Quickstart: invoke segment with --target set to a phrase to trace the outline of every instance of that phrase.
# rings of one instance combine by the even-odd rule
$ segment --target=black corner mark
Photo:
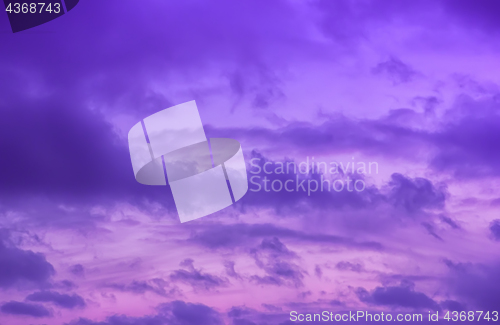
[[[78,4],[79,0],[63,0],[51,0],[3,0],[5,5],[5,10],[8,16],[13,33],[19,32],[28,29],[38,26],[57,18],[65,14],[65,10],[69,11],[75,7]]]
[[[64,0],[66,5],[66,10],[69,12],[71,10],[78,4],[79,0]]]

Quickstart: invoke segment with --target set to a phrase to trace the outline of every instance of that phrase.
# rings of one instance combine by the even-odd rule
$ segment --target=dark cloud
[[[64,290],[72,290],[78,288],[78,287],[74,282],[67,280],[61,280],[63,281],[55,282],[53,287],[56,288],[60,288]]]
[[[260,169],[265,162],[277,163],[265,155],[282,156],[306,155],[311,157],[319,153],[340,154],[351,153],[356,157],[361,152],[375,162],[380,158],[398,158],[414,162],[419,161],[427,164],[436,171],[453,175],[459,178],[474,178],[500,175],[500,144],[494,140],[500,137],[500,96],[493,91],[483,90],[481,99],[459,95],[442,117],[432,118],[437,127],[431,130],[416,126],[423,123],[428,124],[430,117],[408,109],[393,110],[386,116],[379,119],[353,119],[342,115],[328,116],[326,121],[320,124],[315,124],[304,122],[293,122],[274,129],[258,127],[249,129],[241,128],[206,128],[211,135],[224,137],[231,136],[239,139],[248,147],[258,147],[261,152],[253,152],[249,155],[250,159],[256,158]],[[375,188],[369,188],[361,193],[343,191],[339,193],[313,192],[309,198],[305,193],[298,191],[291,193],[270,191],[265,193],[267,198],[260,192],[254,193],[250,191],[246,197],[246,204],[262,202],[261,205],[271,204],[270,198],[275,202],[277,210],[295,202],[300,202],[306,197],[320,208],[345,206],[366,208],[381,200],[380,193]],[[267,175],[262,172],[257,174],[249,173],[249,177],[255,176],[266,177],[271,181],[295,179],[296,175],[289,174]],[[312,175],[298,175],[303,180],[313,179]],[[249,166],[249,171],[258,172],[256,167]],[[415,152],[423,152],[421,158],[415,156]],[[250,188],[256,187],[250,183]],[[288,159],[283,162],[293,161]]]
[[[146,210],[150,203],[157,203],[168,210],[173,211],[174,203],[168,186],[158,187],[140,185],[134,178],[126,141],[118,137],[111,125],[102,114],[86,109],[81,102],[73,102],[71,98],[57,97],[32,98],[19,93],[20,99],[5,100],[0,103],[0,150],[5,153],[0,162],[0,167],[8,172],[0,173],[0,211],[23,211],[23,225],[72,228],[84,231],[107,218],[101,214],[91,214],[88,209],[95,204],[112,205],[119,201],[126,201]],[[22,82],[15,75],[11,82],[21,87],[13,92],[23,89]],[[163,215],[168,215],[164,209],[160,209]]]
[[[303,285],[302,279],[304,278],[305,271],[298,265],[291,261],[298,258],[296,254],[288,249],[277,237],[270,239],[263,239],[260,245],[250,251],[250,253],[255,261],[257,266],[263,270],[266,274],[265,276],[255,275],[251,276],[251,280],[261,285],[293,286],[298,287]]]
[[[249,320],[243,319],[233,319],[233,320],[232,324],[235,325],[257,325],[257,323],[255,323]]]
[[[79,13],[63,23],[59,21],[51,22],[51,26],[64,36],[50,41],[51,46],[35,38],[28,47],[12,38],[5,38],[4,46],[10,50],[2,53],[0,69],[4,69],[11,74],[26,75],[10,66],[20,66],[29,71],[27,79],[44,79],[39,81],[78,102],[90,94],[97,109],[125,111],[144,116],[173,104],[169,97],[149,85],[152,80],[165,81],[165,74],[179,73],[191,82],[206,77],[206,70],[216,67],[217,75],[227,75],[237,99],[245,95],[254,106],[263,108],[280,95],[274,64],[302,52],[310,52],[315,43],[310,41],[299,13],[288,1],[274,1],[270,3],[245,1],[238,5],[226,0],[219,0],[210,5],[202,3],[154,3],[154,10],[148,8],[147,19],[138,12],[146,9],[133,2],[119,8],[104,3],[97,14],[90,6],[78,6]],[[188,85],[189,95],[199,98],[208,90]],[[54,55],[53,48],[58,48],[61,58],[73,58],[70,60],[50,60]],[[148,35],[148,39],[162,39],[164,42],[144,41],[143,35]],[[88,24],[88,17],[92,17],[93,25],[86,28],[80,27]],[[259,14],[260,26],[255,26],[254,16]],[[106,54],[92,55],[103,48],[107,48]],[[31,57],[33,52],[39,53],[36,58]],[[121,17],[129,17],[126,24]],[[189,17],[190,23],[186,25],[185,18]]]
[[[314,270],[315,274],[318,278],[321,278],[323,274],[323,272],[320,266],[318,265],[316,265]]]
[[[239,208],[243,211],[252,207],[266,207],[273,208],[280,215],[294,215],[306,213],[313,207],[317,210],[340,209],[344,208],[361,209],[374,206],[384,198],[376,188],[365,184],[363,175],[355,173],[351,174],[354,161],[344,162],[342,166],[338,163],[338,173],[325,173],[323,166],[320,172],[316,167],[311,173],[304,174],[299,171],[301,163],[286,159],[279,161],[270,160],[256,151],[251,151],[248,168],[249,190],[243,199],[238,202],[235,207]],[[329,162],[325,162],[329,172],[334,168]],[[360,190],[353,189],[357,180],[364,182],[356,185]],[[312,165],[312,157],[307,161],[310,169]],[[341,182],[336,185],[336,191],[333,184],[337,181]],[[286,182],[291,183],[286,185],[291,191],[284,188]],[[274,172],[283,166],[283,171]],[[347,169],[346,173],[342,168]]]
[[[326,190],[308,193],[304,191],[275,191],[270,188],[270,183],[276,181],[282,184],[292,180],[292,184],[300,182],[312,182],[321,183],[323,175],[317,172],[305,174],[294,173],[293,166],[300,163],[291,164],[289,172],[281,173],[271,173],[275,168],[279,170],[293,161],[285,159],[281,161],[273,161],[254,151],[251,156],[248,168],[250,183],[250,191],[233,207],[245,213],[251,212],[256,208],[272,208],[280,216],[301,218],[305,225],[315,222],[323,224],[324,229],[342,228],[350,230],[352,234],[358,232],[382,233],[395,226],[401,221],[410,222],[414,220],[421,221],[427,230],[431,229],[436,210],[441,210],[445,207],[447,188],[444,183],[434,183],[430,180],[420,177],[411,178],[398,173],[392,174],[389,182],[380,188],[368,185],[364,191],[347,190],[339,192]],[[223,233],[221,229],[209,230],[206,237],[203,231],[194,234],[195,240],[207,240],[206,244],[213,248],[226,246],[225,242],[234,246],[249,242],[247,238],[258,235],[258,231],[266,232],[264,225],[252,225],[253,229],[244,229],[243,226],[231,225],[226,227],[234,227],[237,232],[228,231]],[[300,240],[318,242],[338,242],[339,245],[354,246],[353,240],[339,237],[295,232],[288,230],[268,227],[267,232],[277,236],[295,237]],[[356,176],[343,174],[341,178],[346,184],[346,178],[350,177],[351,185],[353,180],[365,180]],[[254,177],[260,177],[257,181],[261,187],[256,193]],[[379,210],[379,218],[373,218],[373,213],[366,212]],[[431,236],[438,236],[436,231],[430,231]],[[386,212],[393,209],[393,213]],[[264,171],[267,165],[267,174]],[[215,236],[216,231],[221,233]]]
[[[17,38],[2,35],[0,78],[0,171],[0,201],[3,211],[13,208],[24,211],[49,227],[65,226],[75,230],[93,222],[106,220],[106,216],[92,216],[81,211],[90,205],[120,201],[141,205],[146,199],[172,209],[173,203],[168,188],[148,187],[136,183],[133,177],[125,141],[117,136],[107,120],[120,117],[117,113],[131,114],[137,119],[176,103],[162,92],[177,93],[165,79],[184,80],[183,96],[204,100],[209,90],[196,88],[198,80],[207,80],[207,68],[227,79],[236,106],[248,103],[262,113],[283,97],[281,69],[301,54],[317,52],[330,59],[333,54],[308,39],[316,21],[303,23],[307,10],[299,13],[290,1],[242,1],[218,0],[213,3],[191,2],[157,2],[156,11],[138,1],[119,6],[104,2],[97,12],[94,6],[82,2],[72,19],[59,19],[51,23],[58,37],[24,34]],[[298,154],[362,152],[368,156],[406,159],[413,162],[424,158],[415,154],[430,151],[432,169],[465,177],[499,176],[498,135],[498,115],[495,109],[479,109],[477,101],[463,102],[472,110],[454,121],[445,120],[432,131],[412,127],[407,123],[424,117],[410,109],[399,109],[378,120],[356,120],[344,116],[330,117],[324,124],[293,122],[276,129],[254,128],[215,130],[266,148],[293,156]],[[380,25],[403,21],[408,29],[413,25],[448,27],[448,16],[482,28],[498,28],[498,4],[492,0],[469,1],[431,0],[403,2],[397,0],[352,2],[313,0],[314,16],[325,34],[343,45],[369,39],[371,30],[380,30]],[[345,227],[339,227],[336,237],[324,223],[311,222],[309,228],[297,230],[266,224],[203,225],[194,232],[189,241],[209,248],[256,247],[252,254],[263,275],[254,275],[255,282],[301,286],[305,272],[296,255],[282,242],[354,249],[382,250],[380,243],[351,239]],[[334,218],[333,210],[351,209],[378,215],[380,205],[392,203],[401,216],[418,216],[429,209],[442,209],[445,203],[445,190],[429,180],[394,174],[389,197],[373,186],[362,193],[315,193],[309,198],[303,194],[250,193],[235,206],[243,210],[250,207],[273,208],[282,215],[296,213],[315,221],[308,211],[321,212],[323,218]],[[44,285],[55,271],[44,256],[6,243],[0,243],[0,288],[27,281]],[[75,324],[125,325],[190,324],[223,324],[219,314],[210,307],[174,301],[159,309],[158,315],[140,317],[114,316],[101,323],[78,319]],[[453,272],[455,294],[470,301],[471,305],[485,305],[488,298],[498,305],[494,274],[498,274],[498,268],[472,269],[457,267]],[[432,299],[407,287],[378,288],[367,295],[371,303],[384,306],[431,305]],[[182,263],[183,269],[174,271],[168,279],[206,290],[223,286],[227,279],[195,269],[192,259]],[[375,70],[398,82],[410,82],[416,73],[404,60],[392,58],[376,66]],[[140,294],[151,292],[164,295],[169,293],[163,282],[154,280],[112,285],[118,290]],[[233,324],[262,324],[248,313],[234,316]],[[59,304],[63,294],[40,292],[37,299]],[[437,239],[439,233],[431,222],[417,220]],[[424,103],[426,113],[432,113],[439,100],[431,98]],[[225,263],[226,276],[237,277],[234,263]],[[59,204],[78,205],[77,212],[61,211]],[[353,217],[353,228],[372,226]],[[2,306],[27,311],[29,304]],[[81,277],[83,268],[76,265],[69,271]],[[498,108],[498,98],[483,104]],[[387,225],[378,218],[371,218],[383,228]],[[493,224],[489,230],[497,237],[497,227]],[[317,180],[314,175],[306,175],[303,180]],[[441,219],[454,228],[452,219]],[[275,179],[288,180],[291,176],[285,175]],[[340,51],[349,51],[351,47],[341,46]],[[353,271],[355,266],[342,265]]]
[[[494,240],[499,241],[500,241],[500,219],[495,219],[497,220],[493,220],[490,224],[489,229],[492,235]]]
[[[382,283],[389,283],[400,282],[406,285],[407,286],[411,286],[414,282],[423,281],[427,281],[431,280],[432,281],[436,280],[436,276],[430,275],[423,275],[401,274],[379,274],[380,279]]]
[[[454,229],[461,229],[460,225],[457,224],[452,218],[442,215],[440,217],[441,220],[450,226]]]
[[[241,67],[228,75],[230,87],[236,97],[236,101],[233,105],[232,112],[245,99],[250,99],[252,106],[259,109],[266,109],[275,101],[285,96],[281,88],[281,81],[272,69],[261,64],[256,64],[258,65],[247,67]]]
[[[232,249],[236,247],[243,246],[251,244],[264,237],[274,237],[285,238],[312,243],[336,245],[359,249],[374,250],[382,250],[383,246],[379,243],[370,241],[366,242],[357,242],[350,238],[318,233],[309,233],[276,226],[272,224],[255,224],[237,223],[239,224],[209,226],[205,229],[193,232],[189,241],[212,249],[227,248]]]
[[[435,1],[427,0],[416,2],[405,3],[395,0],[384,1],[382,4],[374,0],[359,2],[354,2],[346,0],[333,1],[323,0],[318,0],[313,2],[323,16],[320,25],[327,36],[343,45],[354,44],[370,39],[371,31],[403,20],[407,26],[411,26],[416,29],[430,31],[445,20],[449,24],[454,25],[465,30],[480,30],[487,33],[497,33],[500,27],[498,20],[499,5],[497,1],[493,0],[470,1],[466,0],[439,0]]]
[[[256,107],[265,108],[283,95],[280,89],[280,78],[266,52],[275,49],[283,52],[283,57],[290,57],[284,49],[289,45],[308,43],[306,32],[297,23],[298,12],[287,1],[276,1],[270,4],[247,2],[241,7],[227,0],[222,0],[210,5],[154,3],[157,9],[149,12],[146,22],[137,13],[145,8],[133,3],[118,9],[110,5],[102,5],[98,14],[87,6],[78,6],[79,14],[62,24],[61,20],[50,23],[62,35],[70,33],[71,37],[62,37],[44,41],[34,38],[29,46],[12,37],[3,38],[3,46],[10,49],[1,53],[0,109],[0,149],[3,153],[0,167],[8,173],[0,173],[0,203],[22,209],[32,205],[37,210],[37,202],[28,202],[27,198],[39,197],[60,203],[88,204],[122,200],[139,204],[146,200],[155,201],[170,208],[174,205],[168,187],[143,186],[134,181],[126,140],[118,137],[107,120],[116,116],[116,111],[125,112],[139,119],[174,104],[168,97],[151,87],[152,79],[164,83],[165,73],[176,73],[193,80],[204,79],[207,70],[217,66],[216,75],[227,76],[237,97],[245,97]],[[91,221],[88,215],[70,218],[56,209],[48,210],[42,215],[50,215],[52,224],[63,223],[68,226]],[[187,98],[201,99],[198,89],[192,89]],[[163,40],[162,42],[145,42],[140,34]],[[88,56],[88,52],[98,53],[105,46],[109,55]],[[262,28],[255,28],[254,14],[259,14]],[[59,48],[56,55],[72,60],[54,60],[53,48]],[[186,13],[196,25],[183,23]],[[92,28],[80,28],[88,24],[88,16],[94,21]],[[120,18],[120,14],[128,19],[127,24]],[[169,12],[169,19],[164,19],[164,12]]]
[[[363,288],[357,288],[356,293],[361,301],[371,304],[389,306],[411,308],[419,310],[420,309],[440,310],[438,303],[423,293],[415,291],[411,285],[402,285],[400,286],[378,287],[370,292]]]
[[[266,149],[275,154],[292,155],[296,153],[312,156],[322,153],[355,153],[361,151],[374,158],[382,156],[393,157],[402,157],[414,159],[414,149],[426,145],[427,133],[409,127],[385,118],[378,119],[357,119],[349,118],[341,114],[327,116],[325,121],[319,125],[307,122],[291,122],[281,127],[274,129],[260,127],[248,128],[221,128],[207,127],[207,133],[214,137],[224,137],[231,136],[240,140],[248,147],[259,147]]]
[[[469,26],[476,27],[489,32],[496,33],[500,30],[499,15],[500,17],[500,4],[494,0],[480,0],[476,1],[458,0],[444,0],[443,3],[446,10],[456,16],[460,22]]]
[[[248,315],[255,311],[247,307],[241,306],[234,306],[232,307],[231,307],[227,314],[228,314],[229,317],[236,318],[240,318],[246,315]]]
[[[393,109],[389,110],[388,115],[380,120],[392,125],[396,125],[407,128],[414,127],[416,124],[425,122],[425,116],[412,109],[406,108],[401,108],[397,109]]]
[[[312,295],[312,293],[309,289],[308,291],[300,292],[298,295],[299,298],[303,299],[307,298],[307,297]]]
[[[441,241],[443,241],[442,237],[439,236],[436,232],[435,228],[432,224],[427,222],[423,222],[422,225],[430,235],[437,239]]]
[[[394,84],[410,82],[417,76],[417,72],[412,68],[397,58],[391,57],[387,61],[381,62],[371,70],[375,75],[384,75],[388,77]]]
[[[220,67],[229,77],[231,89],[239,96],[251,94],[255,106],[267,107],[271,101],[280,96],[278,76],[266,61],[268,48],[289,56],[288,46],[293,45],[295,49],[307,49],[308,38],[295,7],[286,1],[276,1],[270,4],[244,2],[245,11],[228,1],[218,1],[215,5],[193,4],[156,4],[160,9],[151,13],[147,23],[132,13],[141,12],[140,6],[132,3],[117,10],[113,5],[103,5],[98,15],[85,6],[79,6],[80,14],[65,22],[65,28],[58,29],[73,35],[50,41],[53,46],[36,39],[27,46],[6,37],[4,46],[10,50],[2,54],[1,72],[6,76],[0,86],[2,100],[2,118],[0,122],[0,140],[0,148],[5,154],[1,167],[10,172],[0,175],[0,181],[3,201],[14,200],[14,195],[55,195],[57,199],[119,198],[140,200],[145,197],[157,199],[161,204],[172,206],[166,191],[137,184],[131,176],[131,168],[126,146],[122,139],[117,138],[102,112],[117,107],[127,107],[141,117],[172,104],[164,95],[149,89],[148,83],[173,67],[206,66],[215,62],[234,62],[230,68]],[[370,153],[384,153],[390,155],[413,154],[413,145],[423,137],[419,132],[376,121],[354,121],[343,117],[332,119],[320,127],[297,122],[276,131],[263,129],[243,130],[257,139],[265,136],[279,143],[291,143],[313,152],[334,147],[339,151],[363,149]],[[340,1],[334,3],[318,1],[313,5],[327,15],[336,15],[327,20],[331,30],[347,33],[349,37],[363,33],[344,28],[353,21],[362,26],[360,21],[351,17],[380,17],[380,22],[397,12],[424,12],[431,2],[403,6],[392,0],[382,6],[369,1],[364,5]],[[401,79],[408,80],[411,69],[393,57],[378,68],[384,71],[391,71]],[[93,28],[80,28],[87,13],[96,20]],[[109,50],[106,55],[93,57],[83,53],[105,47]],[[46,85],[42,95],[30,95],[27,89],[35,89],[40,84]],[[61,48],[59,54],[72,60],[53,60],[52,48]],[[359,206],[363,201],[340,197],[338,201]],[[255,28],[252,12],[261,15],[261,27]],[[92,94],[92,101],[100,107],[90,112],[87,94]],[[194,24],[183,24],[182,16],[188,12]],[[165,42],[144,42],[143,34]],[[129,16],[127,23],[118,18],[109,20],[109,13],[112,17]],[[36,169],[30,165],[33,156],[37,157]],[[58,20],[50,23],[56,28],[64,22]],[[447,160],[446,156],[436,160],[437,165]],[[162,18],[163,11],[171,14],[167,20]],[[189,67],[195,81],[199,77]],[[485,7],[494,8],[491,3],[485,1]],[[477,12],[487,13],[477,6]],[[164,28],[156,28],[159,21]],[[39,53],[35,59],[31,53]]]
[[[243,318],[246,317],[251,317],[254,313],[255,315],[255,310],[245,307],[232,307],[227,314],[228,314],[229,317],[233,319],[232,321],[232,325],[257,325],[257,324],[250,320]]]
[[[353,263],[346,261],[340,261],[342,262],[338,262],[335,267],[340,270],[346,271],[359,272],[365,271],[364,270],[364,268],[362,264],[358,263]]]
[[[466,311],[466,309],[464,305],[454,300],[445,300],[440,303],[440,305],[443,309],[451,311]]]
[[[262,303],[264,304],[261,304],[266,310],[274,312],[281,312],[282,310],[282,308],[274,305],[268,304]]]
[[[80,296],[76,294],[71,295],[65,294],[61,294],[57,292],[53,291],[43,291],[39,292],[36,292],[27,296],[26,299],[27,301],[42,302],[50,302],[62,308],[71,309],[78,308],[82,308],[86,306],[84,299]]]
[[[0,191],[4,205],[26,209],[26,203],[30,204],[33,198],[46,198],[69,205],[74,204],[105,203],[111,200],[129,199],[138,204],[145,197],[168,206],[168,187],[161,188],[141,185],[134,180],[127,143],[117,137],[111,126],[100,114],[78,107],[69,110],[64,107],[64,99],[54,98],[50,100],[38,100],[16,103],[2,111],[3,117],[0,121],[0,150],[9,154],[2,159],[1,166],[10,172],[0,174]],[[59,216],[62,220],[67,216],[60,211],[50,215],[53,224]],[[32,157],[36,157],[36,168],[32,168]],[[7,141],[11,134],[18,134],[13,140]]]
[[[436,187],[432,182],[424,178],[419,178],[411,179],[400,174],[396,173],[391,176],[390,186],[392,186],[391,192],[389,196],[390,199],[396,207],[400,207],[410,214],[414,214],[428,208],[443,208],[446,197],[446,189],[445,185],[441,184]]]
[[[67,325],[165,325],[169,324],[167,320],[160,316],[129,317],[124,315],[115,315],[107,318],[105,321],[99,322],[95,322],[88,319],[82,318],[78,319],[66,324]]]
[[[100,201],[126,200],[137,205],[153,200],[173,210],[173,204],[168,187],[159,188],[138,184],[133,178],[126,144],[115,135],[112,128],[101,114],[78,107],[74,110],[64,109],[61,100],[46,99],[34,101],[28,98],[26,103],[15,103],[23,107],[5,110],[4,127],[0,129],[5,135],[13,133],[24,123],[32,132],[16,137],[15,141],[0,142],[0,149],[11,153],[1,162],[11,173],[3,174],[2,184],[5,194],[2,198],[3,202],[21,209],[32,206],[42,213],[36,213],[39,221],[53,224],[69,226],[91,224],[104,218],[104,216],[91,216],[86,212],[72,213],[57,209],[42,199],[47,196],[56,201],[78,204]],[[414,158],[415,148],[441,148],[431,162],[431,166],[438,169],[454,171],[463,175],[472,170],[496,174],[496,162],[481,158],[494,157],[496,150],[481,151],[476,146],[469,148],[462,138],[454,136],[469,133],[467,129],[458,131],[451,123],[433,134],[397,124],[392,119],[370,120],[354,120],[338,115],[318,126],[307,123],[295,122],[275,130],[260,128],[210,130],[214,133],[231,133],[232,137],[254,139],[257,143],[272,143],[289,151],[313,154],[319,152],[347,152],[362,151],[370,155],[381,156]],[[250,192],[236,206],[242,209],[253,206],[273,207],[278,213],[306,213],[309,205],[319,209],[345,208],[364,209],[376,206],[386,199],[377,188],[368,186],[363,192],[347,191],[314,192],[309,196],[304,192]],[[38,163],[38,168],[28,168],[30,157],[30,151],[43,158]],[[269,181],[295,179],[295,175],[288,174],[278,175],[268,175]],[[299,175],[300,180],[320,182],[320,174]],[[251,157],[262,158],[261,165],[267,161],[265,157],[255,152]],[[66,152],[70,142],[77,149]],[[494,119],[487,115],[484,119],[493,123]],[[471,156],[476,156],[474,165]],[[36,103],[36,109],[29,105]],[[41,197],[38,201],[32,197]]]
[[[277,307],[272,305],[264,304],[263,303],[263,307],[269,312],[261,312],[251,308],[244,306],[235,306],[231,307],[227,314],[232,322],[229,324],[236,325],[246,325],[277,324],[281,324],[280,322],[288,317],[288,315],[284,314],[281,307]]]
[[[39,318],[40,317],[48,317],[52,315],[50,311],[41,305],[25,303],[21,302],[11,301],[2,305],[0,308],[1,311],[6,314],[17,315],[23,315],[35,317]]]
[[[293,252],[291,251],[276,237],[271,238],[273,239],[263,239],[261,243],[258,247],[257,250],[261,251],[265,251],[269,252],[274,256],[279,257],[277,256],[288,257],[293,258],[298,256]]]
[[[76,265],[72,265],[69,269],[70,272],[76,276],[81,277],[83,277],[85,272],[83,265],[79,264],[74,264]]]
[[[23,250],[16,247],[9,241],[5,234],[0,232],[0,266],[0,287],[7,288],[22,283],[29,283],[39,285],[46,284],[50,277],[55,274],[54,267],[48,262],[43,254],[38,253],[28,250]]]
[[[130,317],[123,315],[116,315],[109,317],[104,321],[100,322],[96,322],[86,319],[81,318],[66,325],[197,325],[201,324],[212,325],[223,325],[224,323],[219,313],[215,310],[205,305],[188,303],[181,301],[174,301],[169,303],[163,304],[157,307],[158,313],[154,315],[139,317]]]
[[[460,301],[466,302],[468,307],[476,308],[476,310],[495,310],[500,303],[500,283],[497,279],[500,271],[500,263],[484,264],[460,263],[455,263],[449,260],[445,260],[445,264],[449,267],[450,272],[449,276],[445,279],[445,283],[448,287],[450,292],[460,298]]]
[[[447,112],[447,116],[442,129],[431,135],[429,139],[431,145],[436,146],[439,150],[431,162],[431,167],[441,172],[451,173],[460,178],[476,178],[500,175],[500,144],[496,140],[500,135],[500,95],[489,93],[479,100],[464,96],[459,97],[451,110]]]
[[[249,97],[254,106],[264,108],[283,95],[279,88],[280,78],[265,52],[307,42],[306,32],[296,23],[299,14],[291,4],[285,1],[277,1],[270,4],[246,3],[245,10],[229,1],[223,0],[209,6],[202,4],[176,4],[156,3],[158,10],[151,11],[147,23],[138,14],[143,8],[132,3],[118,10],[105,4],[97,14],[86,6],[79,6],[79,13],[62,28],[59,21],[50,22],[60,33],[71,33],[72,37],[63,37],[46,42],[35,39],[27,46],[13,38],[6,37],[4,45],[10,51],[2,52],[0,70],[4,77],[0,83],[1,110],[0,129],[0,150],[4,153],[0,167],[10,172],[0,174],[0,204],[21,209],[31,206],[40,212],[38,218],[50,215],[51,224],[70,226],[92,223],[92,218],[80,211],[80,216],[59,211],[54,207],[59,203],[83,205],[121,200],[137,204],[154,201],[173,209],[173,203],[168,187],[156,187],[139,185],[133,178],[126,140],[118,137],[107,120],[118,111],[126,111],[139,119],[173,104],[164,94],[151,88],[152,80],[164,81],[165,72],[180,71],[182,76],[191,75],[194,81],[206,77],[206,69],[218,65],[217,75],[230,76],[232,87],[237,96]],[[35,197],[44,203],[46,198],[55,203],[52,209],[41,209]],[[141,33],[164,40],[164,42],[144,42]],[[260,14],[262,28],[255,28],[252,12]],[[110,55],[88,56],[88,52],[97,53],[104,46],[108,49]],[[188,13],[198,27],[185,23],[182,16]],[[81,28],[90,16],[94,19],[93,28]],[[56,54],[72,60],[54,60],[53,48],[59,48]],[[113,17],[124,15],[129,21],[125,24],[122,19],[109,19],[108,13]],[[165,21],[162,12],[169,12],[172,16]],[[189,97],[200,97],[194,88]],[[214,37],[214,41],[207,42],[207,37]],[[151,21],[161,22],[162,28]],[[36,156],[36,165],[31,164]]]
[[[138,281],[134,280],[129,284],[122,284],[114,283],[105,285],[105,287],[110,288],[124,292],[130,292],[136,294],[143,294],[147,292],[151,292],[161,296],[168,297],[172,297],[179,293],[177,288],[172,286],[164,280],[159,278],[155,278],[148,281]]]
[[[169,277],[170,281],[174,282],[178,282],[190,285],[194,289],[209,290],[214,289],[219,287],[223,287],[228,285],[228,279],[214,275],[209,274],[195,268],[192,259],[187,259],[181,262],[181,266],[186,267],[187,270],[182,269],[176,270],[171,273]]]
[[[217,311],[203,304],[198,304],[188,303],[181,301],[176,301],[166,304],[161,307],[161,312],[165,314],[169,319],[172,325],[196,325],[200,324],[213,325],[222,325],[223,323],[222,319]]]
[[[241,278],[241,277],[235,270],[235,262],[233,261],[226,261],[225,260],[224,265],[226,272],[227,275],[234,278]]]
[[[425,114],[434,116],[436,112],[436,108],[442,103],[442,100],[435,96],[416,96],[412,101],[413,104],[417,104],[419,106],[423,108]]]

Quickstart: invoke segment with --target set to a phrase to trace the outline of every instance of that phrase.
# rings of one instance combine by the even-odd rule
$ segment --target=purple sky
[[[0,324],[137,325],[232,325],[291,324],[289,313],[294,310],[300,313],[358,311],[405,313],[461,311],[500,311],[500,3],[496,0],[369,1],[325,0],[105,1],[85,0],[67,14],[39,27],[13,34],[5,14],[0,14]],[[250,159],[275,166],[280,162],[311,160],[331,162],[377,162],[379,172],[360,176],[367,184],[363,192],[249,192],[237,204],[199,220],[180,224],[169,187],[145,186],[135,182],[127,146],[127,132],[136,122],[157,111],[195,99],[208,137],[227,137],[241,141],[250,177],[257,175],[282,182],[297,177],[289,174],[253,174]],[[320,174],[300,175],[301,181],[317,180]]]

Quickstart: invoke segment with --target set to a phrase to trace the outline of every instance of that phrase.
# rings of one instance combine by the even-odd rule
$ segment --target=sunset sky
[[[291,325],[290,312],[307,313],[363,311],[391,313],[438,313],[442,317],[449,311],[500,311],[500,2],[495,0],[305,0],[188,0],[182,1],[82,0],[72,11],[48,23],[19,33],[12,33],[6,14],[0,14],[0,325]],[[378,172],[352,175],[349,169],[331,177],[361,179],[367,185],[363,191],[253,191],[255,184],[238,203],[211,215],[181,225],[169,186],[140,185],[134,178],[126,136],[133,124],[156,112],[192,100],[196,101],[207,138],[226,137],[240,141],[247,164],[248,178],[256,175],[274,180],[318,180],[322,174],[266,174],[250,164],[252,160],[258,165],[308,161],[377,163]]]

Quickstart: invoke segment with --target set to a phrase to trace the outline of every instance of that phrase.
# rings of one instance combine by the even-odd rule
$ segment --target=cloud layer
[[[156,2],[80,3],[71,13],[28,32],[0,34],[0,250],[0,323],[12,324],[89,325],[293,324],[289,312],[307,313],[365,311],[397,314],[481,310],[494,314],[500,302],[498,282],[500,227],[497,210],[500,202],[500,81],[497,74],[500,26],[499,5],[496,0],[383,1],[263,1]],[[241,142],[247,165],[250,191],[236,204],[211,216],[180,225],[169,186],[143,186],[134,180],[127,144],[127,131],[138,121],[159,110],[195,99],[208,137],[231,137]],[[282,170],[278,167],[308,162],[309,171]],[[330,187],[336,182],[363,185],[363,190]],[[7,31],[7,20],[0,20]]]

